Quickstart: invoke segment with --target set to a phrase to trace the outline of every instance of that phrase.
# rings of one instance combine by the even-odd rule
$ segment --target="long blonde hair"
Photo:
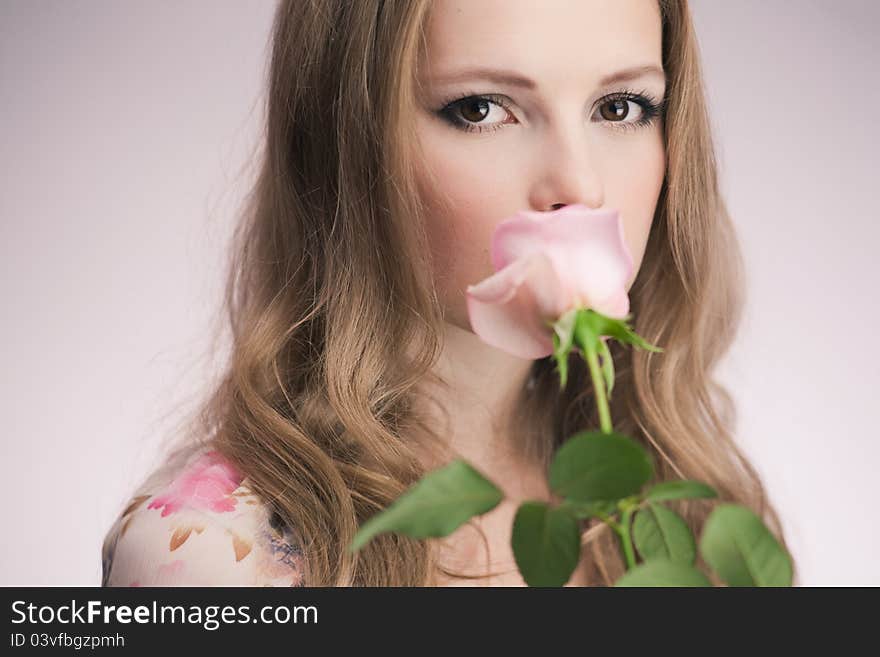
[[[300,538],[305,557],[307,586],[418,586],[433,583],[438,565],[432,542],[394,534],[380,534],[354,556],[345,550],[361,523],[383,509],[426,473],[416,453],[416,436],[438,436],[420,414],[418,384],[428,376],[441,348],[443,314],[435,288],[413,164],[415,76],[429,0],[284,0],[277,9],[273,27],[265,131],[257,178],[234,236],[224,305],[231,330],[231,355],[222,377],[185,428],[184,445],[211,444],[246,474],[251,487]],[[741,261],[732,223],[720,194],[695,37],[687,0],[659,0],[663,27],[663,64],[669,80],[665,132],[668,167],[641,268],[630,292],[635,331],[666,352],[634,351],[611,341],[617,374],[611,408],[616,430],[637,438],[654,456],[656,480],[697,479],[715,487],[722,500],[746,505],[761,515],[784,545],[780,523],[757,474],[733,441],[734,405],[727,391],[712,378],[713,369],[734,338],[743,303]],[[512,440],[521,453],[545,467],[560,444],[579,430],[599,428],[589,376],[583,360],[572,358],[566,391],[562,391],[550,357],[534,361],[531,381],[522,392]],[[583,543],[590,550],[591,584],[610,585],[625,569],[615,537],[603,523],[584,521]],[[675,506],[697,533],[713,505],[707,500],[677,502]]]

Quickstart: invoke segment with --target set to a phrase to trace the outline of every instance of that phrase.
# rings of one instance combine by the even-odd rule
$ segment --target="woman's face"
[[[464,289],[494,273],[488,249],[495,225],[520,209],[547,211],[579,202],[591,208],[618,209],[635,266],[628,290],[640,266],[665,171],[662,116],[654,116],[650,108],[664,98],[665,80],[662,70],[662,30],[658,3],[647,0],[485,0],[478,2],[435,0],[427,26],[426,51],[420,61],[419,80],[423,94],[417,115],[419,187],[428,209],[428,230],[436,265],[435,277],[450,323],[470,331]],[[614,74],[643,66],[658,69],[636,71],[631,78],[607,79]],[[496,75],[472,73],[475,68],[496,70]]]

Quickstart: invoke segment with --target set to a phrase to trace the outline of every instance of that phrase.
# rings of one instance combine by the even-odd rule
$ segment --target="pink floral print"
[[[190,457],[182,467],[167,464],[149,479],[162,482],[137,491],[105,536],[102,548],[102,586],[304,586],[304,560],[298,536],[248,488],[248,481],[219,451],[201,449]]]
[[[156,497],[147,508],[163,508],[161,515],[166,516],[186,506],[193,508],[221,512],[227,512],[235,509],[236,499],[230,494],[238,488],[243,478],[232,465],[226,462],[219,452],[211,451],[204,454],[179,477],[165,494]]]

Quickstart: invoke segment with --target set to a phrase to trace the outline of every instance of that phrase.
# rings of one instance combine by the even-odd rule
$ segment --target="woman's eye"
[[[502,101],[482,96],[471,96],[450,103],[440,110],[441,116],[458,128],[470,132],[480,132],[496,130],[509,121],[504,120],[511,115]]]
[[[501,96],[469,96],[451,102],[438,111],[439,115],[455,127],[467,132],[481,132],[497,130],[507,124],[516,122],[510,113],[508,103]],[[663,113],[663,105],[642,94],[629,94],[607,98],[601,100],[596,110],[597,122],[606,122],[614,129],[630,130],[648,126]]]
[[[646,95],[636,94],[637,95],[619,96],[604,100],[598,107],[599,122],[607,122],[612,129],[628,131],[651,126],[665,114],[665,101],[656,101]]]
[[[634,106],[641,110],[641,105],[631,99],[620,98],[607,101],[599,105],[599,113],[604,120],[615,123],[624,122],[632,114],[633,110],[630,106]]]

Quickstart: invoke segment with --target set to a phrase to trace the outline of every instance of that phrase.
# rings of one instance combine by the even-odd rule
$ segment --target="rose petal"
[[[478,284],[467,287],[467,306],[472,329],[484,342],[524,359],[537,359],[551,354],[553,349],[552,332],[545,324],[545,320],[557,318],[571,302],[549,258],[545,254],[538,253],[533,256],[516,261]]]
[[[592,306],[595,310],[609,317],[620,319],[624,318],[629,311],[630,304],[628,295],[625,290],[619,292],[611,297]]]
[[[553,212],[538,212],[522,211],[499,224],[492,236],[491,253],[494,267],[499,270],[518,260],[540,252],[547,254],[559,274],[563,285],[588,303],[599,303],[624,291],[633,269],[633,262],[625,242],[622,223],[616,210],[593,210],[581,204],[574,204]],[[615,307],[621,307],[619,300],[615,300]]]

